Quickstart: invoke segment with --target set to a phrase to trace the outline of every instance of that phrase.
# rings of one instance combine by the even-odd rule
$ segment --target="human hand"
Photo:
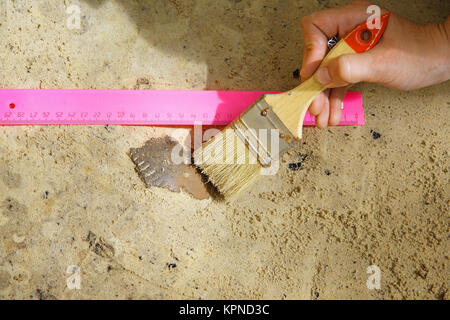
[[[317,81],[327,86],[328,89],[321,93],[312,103],[310,107],[310,113],[316,117],[316,127],[323,128],[329,125],[336,125],[340,122],[342,101],[348,88],[353,84],[363,81],[376,83],[396,89],[409,90],[424,87],[448,80],[450,76],[450,41],[448,37],[450,30],[450,17],[442,24],[419,25],[401,17],[395,14],[391,14],[387,28],[379,42],[374,48],[364,53],[343,55],[325,64],[317,70],[322,60],[328,52],[327,39],[337,35],[342,38],[350,31],[368,19],[367,7],[371,5],[369,2],[360,0],[345,6],[322,11],[313,14],[302,19],[301,23],[305,42],[302,68],[300,74],[303,82],[317,72],[315,76]]]

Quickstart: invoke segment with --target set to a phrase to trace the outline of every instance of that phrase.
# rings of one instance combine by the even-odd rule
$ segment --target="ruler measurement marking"
[[[27,120],[40,121],[56,121],[60,120],[75,121],[95,120],[98,121],[113,120],[118,121],[122,120],[139,122],[152,121],[170,121],[176,119],[180,120],[191,119],[197,119],[197,115],[193,114],[189,116],[185,113],[179,113],[176,117],[171,113],[167,113],[164,117],[159,113],[150,113],[146,112],[138,113],[117,112],[115,115],[111,112],[70,112],[56,111],[52,112],[44,111],[40,112],[8,111],[3,113],[3,117],[0,118],[0,120],[17,121]],[[237,114],[234,115],[229,113],[225,114],[221,113],[217,113],[213,116],[204,112],[203,116],[203,120],[210,121],[214,121],[227,122],[232,120],[239,115]],[[344,113],[341,123],[356,123],[360,114],[356,113],[352,114],[353,118],[352,120],[348,120],[348,114]],[[314,123],[315,121],[314,117],[309,114],[305,118],[305,123]]]

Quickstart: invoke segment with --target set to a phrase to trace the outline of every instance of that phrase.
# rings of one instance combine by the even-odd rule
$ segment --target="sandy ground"
[[[231,204],[209,200],[196,200],[188,195],[157,188],[146,189],[127,154],[130,148],[142,146],[149,138],[171,133],[171,129],[138,127],[0,127],[0,299],[161,298],[182,298],[365,299],[449,299],[449,174],[450,82],[437,86],[412,92],[399,92],[368,84],[358,85],[355,89],[363,93],[367,122],[364,127],[340,127],[327,130],[305,129],[304,137],[289,154],[285,155],[278,175],[266,178],[242,198]],[[283,0],[239,1],[135,1],[105,0],[55,1],[7,0],[0,3],[0,84],[7,88],[222,89],[263,90],[286,90],[298,84],[293,72],[300,67],[302,44],[299,22],[301,17],[315,11],[340,4],[345,1],[287,1]],[[450,11],[449,1],[379,1],[389,9],[419,22],[441,22]],[[81,28],[73,30],[66,28],[66,6],[79,3],[81,10]],[[377,265],[381,272],[381,290],[369,290],[366,285],[368,265]],[[70,290],[67,285],[68,266],[80,267],[81,290]],[[307,155],[302,170],[292,171],[287,166],[300,158],[299,153]]]

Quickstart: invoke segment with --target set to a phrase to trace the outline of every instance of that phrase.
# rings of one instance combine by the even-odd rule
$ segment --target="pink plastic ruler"
[[[250,91],[195,91],[147,90],[94,90],[0,89],[0,125],[158,125],[191,125],[200,122],[204,125],[226,125],[231,122],[257,99],[262,94],[276,92]],[[364,125],[364,116],[361,94],[357,92],[350,92],[345,96],[342,118],[340,125]],[[308,113],[305,118],[304,125],[314,125],[314,118]]]

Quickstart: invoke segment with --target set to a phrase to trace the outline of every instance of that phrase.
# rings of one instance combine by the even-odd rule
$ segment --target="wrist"
[[[450,51],[450,15],[444,22],[437,24],[430,24],[425,26],[427,32],[425,33],[428,38],[430,42],[428,45],[430,50],[432,54],[431,58],[435,63],[437,70],[437,76],[436,83],[442,82],[446,81],[450,79],[450,55],[448,54]]]

